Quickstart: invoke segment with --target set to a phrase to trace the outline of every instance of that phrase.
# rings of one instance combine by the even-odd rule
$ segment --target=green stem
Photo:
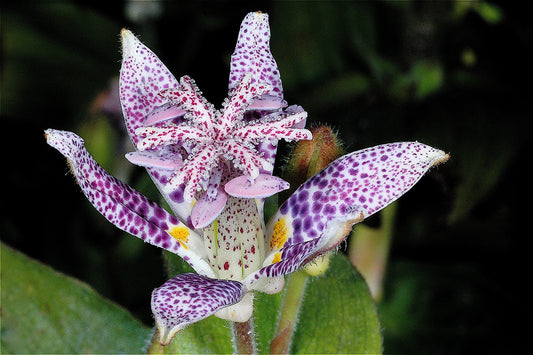
[[[148,349],[146,350],[146,354],[164,354],[165,352],[165,347],[160,344],[158,338],[159,335],[157,330],[155,330],[155,331],[150,342]]]
[[[350,244],[349,253],[350,259],[364,277],[376,302],[380,301],[382,297],[383,289],[382,285],[387,265],[393,234],[397,205],[397,201],[385,208],[380,212],[381,216],[381,224],[379,228],[372,228],[362,224],[355,225]]]
[[[251,318],[246,322],[231,322],[233,337],[234,345],[234,349],[236,354],[256,354],[256,347],[254,331],[253,319]]]
[[[287,279],[286,293],[284,298],[277,330],[275,336],[270,345],[270,349],[271,353],[282,354],[288,353],[291,341],[298,319],[298,315],[309,276],[304,270],[300,270],[300,271],[292,273]]]

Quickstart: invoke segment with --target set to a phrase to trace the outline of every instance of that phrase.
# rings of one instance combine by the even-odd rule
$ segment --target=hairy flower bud
[[[281,197],[288,197],[297,188],[307,180],[325,167],[344,153],[341,143],[336,134],[332,131],[331,127],[322,125],[310,129],[312,136],[312,140],[300,141],[296,144],[284,169],[283,174],[283,178],[291,184],[291,188],[284,193]]]

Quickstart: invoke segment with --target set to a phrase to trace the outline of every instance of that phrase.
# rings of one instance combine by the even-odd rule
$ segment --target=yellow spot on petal
[[[288,238],[289,233],[285,221],[286,217],[279,220],[274,224],[272,237],[270,241],[270,246],[271,250],[277,250],[281,249],[283,245],[284,245]]]
[[[281,253],[277,252],[274,256],[273,261],[272,259],[272,264],[274,264],[281,261]]]
[[[185,243],[187,243],[190,232],[186,227],[177,225],[179,226],[170,227],[172,228],[167,232],[178,241],[179,241],[181,245],[187,249],[189,249],[188,248]]]

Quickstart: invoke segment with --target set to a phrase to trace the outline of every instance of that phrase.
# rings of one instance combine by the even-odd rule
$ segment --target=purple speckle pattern
[[[273,236],[276,223],[280,221],[286,229],[288,237],[283,247],[279,249],[281,260],[258,271],[249,278],[273,277],[294,271],[309,260],[338,244],[350,230],[352,225],[380,210],[408,191],[427,171],[430,167],[447,159],[447,155],[441,151],[417,142],[402,142],[377,146],[354,152],[337,159],[298,188],[295,192],[280,208],[267,225],[267,243]],[[271,247],[271,252],[276,253],[277,247]]]
[[[272,264],[262,268],[249,276],[243,281],[245,285],[251,288],[254,282],[265,277],[275,277],[292,273],[313,259],[321,253],[320,248],[323,244],[323,240],[319,238],[283,247],[280,251],[281,255],[281,261]]]
[[[160,287],[154,290],[152,294],[152,311],[156,320],[160,333],[160,338],[171,338],[178,331],[190,324],[203,319],[211,315],[221,308],[237,303],[244,295],[242,283],[236,281],[213,279],[193,273],[183,273],[169,280]]]
[[[242,79],[238,87],[224,104],[222,110],[217,110],[203,98],[190,78],[186,77],[181,79],[183,90],[165,90],[159,94],[178,104],[188,112],[186,124],[178,125],[172,124],[154,127],[145,127],[136,131],[146,137],[137,144],[138,150],[155,149],[162,149],[170,145],[179,146],[189,143],[195,144],[183,164],[169,180],[165,188],[170,192],[185,184],[185,199],[191,201],[202,188],[202,182],[224,166],[230,166],[253,180],[259,175],[260,169],[272,171],[272,163],[263,157],[255,148],[260,141],[282,139],[289,140],[311,139],[309,130],[290,128],[295,124],[305,119],[307,114],[305,111],[290,115],[280,112],[274,113],[263,119],[244,122],[243,115],[248,105],[258,96],[266,91],[269,85],[251,83],[252,77],[248,72]],[[222,182],[220,178],[211,180],[208,187]]]
[[[134,36],[130,31],[123,29],[121,33],[123,58],[119,81],[119,95],[127,131],[134,146],[138,143],[141,138],[136,132],[139,127],[143,127],[145,120],[162,111],[173,112],[167,119],[182,111],[157,94],[162,90],[180,88],[180,84],[168,69],[153,52]],[[173,194],[163,191],[171,174],[168,170],[151,167],[147,167],[147,171],[174,213],[180,220],[186,222],[191,210],[191,202],[182,200],[176,200]]]
[[[45,133],[48,144],[55,148],[68,159],[72,171],[83,192],[92,205],[108,220],[117,227],[141,239],[146,242],[174,253],[183,257],[187,256],[187,260],[192,267],[198,270],[209,269],[208,265],[196,254],[181,244],[167,232],[175,227],[186,228],[178,219],[137,191],[107,173],[94,159],[85,148],[83,139],[71,132],[48,129]],[[190,231],[189,238],[200,238]]]
[[[267,94],[281,98],[283,97],[282,85],[279,71],[275,60],[270,51],[270,30],[267,13],[253,12],[247,15],[242,22],[238,36],[237,43],[234,52],[231,57],[229,84],[229,92],[233,91],[239,84],[245,73],[252,73],[252,83],[258,82],[272,85],[272,90]]]
[[[139,150],[157,153],[144,155],[128,154],[131,162],[145,166],[175,214],[185,223],[189,220],[192,204],[205,191],[222,182],[212,178],[214,169],[230,164],[238,175],[245,175],[252,180],[260,173],[271,174],[278,140],[282,138],[288,140],[310,139],[310,134],[301,124],[308,114],[302,109],[281,111],[286,104],[282,99],[282,88],[277,66],[269,48],[270,29],[268,23],[268,15],[258,12],[248,14],[242,23],[231,67],[229,87],[229,98],[225,101],[221,110],[215,110],[213,105],[202,97],[193,80],[186,76],[177,81],[159,59],[130,32],[122,30],[123,48],[123,60],[120,78],[120,96],[127,127],[133,142]],[[169,147],[182,148],[180,159],[184,164],[171,171],[167,169],[177,164],[165,154]],[[249,112],[257,112],[256,118],[251,119],[246,111],[251,104]],[[177,121],[173,118],[181,116],[186,111],[186,116]],[[299,129],[290,127],[299,123]],[[200,214],[208,216],[207,210]]]
[[[281,79],[277,64],[270,50],[270,28],[267,14],[259,12],[250,12],[244,19],[241,24],[237,42],[234,52],[231,57],[229,81],[228,89],[230,93],[235,90],[245,73],[252,73],[252,82],[258,81],[271,85],[272,89],[266,96],[280,99],[280,105],[287,105],[283,100],[283,91]],[[267,139],[258,143],[257,150],[273,167],[277,151],[278,139]],[[245,120],[251,120],[260,118],[272,112],[272,110],[250,110],[245,115]],[[294,105],[289,107],[285,110],[286,114],[296,114],[304,111],[302,107]],[[260,169],[261,173],[272,174],[272,169]],[[305,118],[300,124],[297,128],[305,128]]]
[[[179,83],[153,52],[143,44],[129,31],[122,30],[123,59],[120,77],[120,97],[127,128],[133,142],[136,146],[142,139],[139,127],[153,128],[158,140],[163,132],[155,132],[167,126],[165,136],[174,139],[173,144],[164,141],[139,149],[146,149],[147,155],[128,154],[132,162],[145,167],[176,216],[192,228],[199,228],[198,219],[190,218],[193,200],[202,196],[202,190],[212,190],[213,185],[222,183],[209,178],[209,169],[228,162],[220,162],[221,155],[232,158],[233,171],[243,173],[253,180],[257,174],[272,174],[278,139],[296,140],[309,138],[309,132],[303,129],[306,113],[301,107],[293,106],[283,112],[286,102],[282,100],[283,92],[278,68],[269,48],[270,32],[267,14],[256,12],[248,14],[242,22],[235,50],[232,56],[229,85],[230,98],[224,103],[224,113],[220,119],[223,125],[218,130],[230,139],[223,138],[210,127],[198,125],[205,129],[195,131],[190,123],[187,129],[183,124],[194,122],[190,116],[202,116],[195,124],[218,120],[212,105],[199,95],[195,95],[196,87],[191,79],[185,76]],[[165,153],[169,147],[181,147],[188,145],[186,152],[182,149],[178,160]],[[205,209],[195,214],[206,216],[205,221],[215,217],[215,209]],[[162,95],[163,91],[176,93],[180,91],[187,94],[179,98]],[[182,116],[187,106],[189,110],[189,120],[172,118]],[[299,129],[290,129],[290,115]],[[209,186],[202,185],[203,179],[210,180]],[[175,161],[183,161],[187,163],[178,167]],[[250,95],[248,90],[263,87]],[[199,146],[198,142],[205,142],[207,137],[211,141]],[[278,121],[270,126],[261,123]],[[177,167],[172,172],[168,167]],[[241,122],[238,116],[244,116]],[[223,142],[217,146],[214,142]]]
[[[151,50],[142,43],[129,31],[124,29],[121,33],[122,39],[123,56],[119,84],[120,99],[127,130],[134,144],[137,144],[140,138],[135,133],[136,129],[143,126],[143,122],[150,113],[160,106],[164,105],[168,109],[167,102],[161,97],[156,94],[163,89],[179,88],[179,83],[167,68]]]
[[[391,203],[411,188],[437,160],[444,158],[445,153],[441,151],[417,142],[401,142],[376,146],[348,154],[333,162],[302,185],[295,192],[281,207],[279,211],[269,224],[271,227],[278,219],[287,218],[286,223],[292,227],[292,234],[286,243],[294,244],[320,237],[329,222],[334,219],[341,219],[350,220],[358,217],[360,212],[366,218]]]
[[[221,183],[221,179],[210,179],[226,165],[235,168],[239,175],[244,175],[253,180],[263,171],[271,172],[273,168],[272,162],[255,149],[260,142],[283,139],[290,141],[312,138],[309,130],[298,128],[290,128],[306,119],[307,113],[302,111],[293,114],[279,111],[253,121],[243,121],[244,113],[251,102],[269,90],[270,86],[262,83],[252,84],[252,73],[246,73],[221,110],[217,110],[202,96],[190,77],[183,77],[180,81],[182,89],[171,89],[162,91],[158,94],[187,111],[187,122],[179,125],[171,123],[140,128],[134,131],[144,137],[137,145],[138,150],[163,150],[170,146],[179,147],[192,143],[194,147],[188,154],[183,164],[169,179],[164,190],[170,193],[185,184],[184,195],[186,201],[192,201],[204,187],[202,183],[209,178],[207,190]]]

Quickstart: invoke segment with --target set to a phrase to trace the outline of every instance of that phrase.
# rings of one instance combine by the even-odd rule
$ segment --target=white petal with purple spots
[[[119,83],[120,100],[127,131],[135,147],[141,138],[136,132],[138,128],[143,127],[147,122],[157,122],[183,115],[182,109],[171,104],[165,99],[158,95],[161,90],[168,89],[180,89],[180,84],[168,69],[153,52],[134,36],[130,31],[123,29],[121,32],[123,57]],[[167,183],[170,176],[168,170],[148,166],[147,171],[172,210],[182,222],[187,222],[191,209],[191,201],[183,200],[183,188],[167,193],[163,188]]]
[[[282,98],[283,94],[281,79],[276,62],[270,51],[270,30],[267,13],[259,12],[250,12],[244,19],[241,24],[236,46],[231,58],[229,85],[229,92],[233,91],[238,85],[245,73],[252,73],[252,83],[258,82],[265,83],[273,87],[268,95]]]
[[[48,144],[55,148],[68,159],[72,172],[86,197],[101,214],[113,224],[119,228],[153,245],[167,250],[180,256],[186,261],[199,273],[206,275],[214,276],[213,271],[204,258],[206,255],[202,238],[165,210],[132,188],[107,173],[92,157],[85,148],[83,139],[71,132],[48,129],[45,133]]]
[[[183,273],[169,280],[160,287],[154,290],[152,294],[152,310],[158,327],[160,344],[167,345],[175,334],[190,324],[201,320],[213,314],[222,308],[239,302],[246,292],[241,283],[236,281],[213,279],[192,273]]]

